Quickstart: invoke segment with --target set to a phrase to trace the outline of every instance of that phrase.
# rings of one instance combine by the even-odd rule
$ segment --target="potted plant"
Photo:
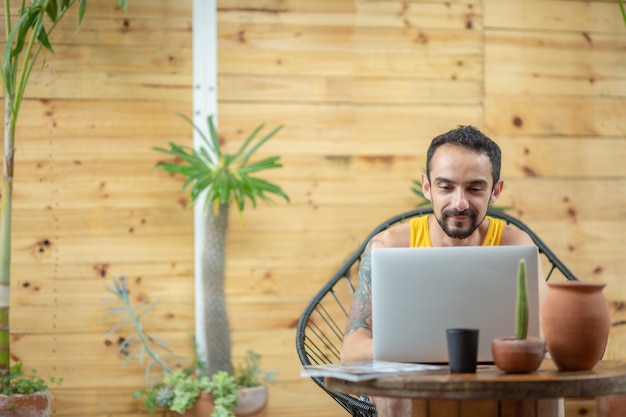
[[[275,373],[271,371],[263,371],[260,367],[260,355],[250,349],[244,361],[238,364],[232,376],[223,371],[221,371],[211,377],[211,384],[210,391],[202,391],[194,406],[183,416],[190,417],[212,416],[217,417],[227,416],[246,417],[265,417],[267,413],[268,392],[267,384],[273,381]],[[223,398],[222,392],[231,392],[233,386],[236,390],[236,400],[230,411],[219,401],[216,393]],[[230,397],[225,401],[230,404]]]
[[[181,414],[185,417],[265,417],[268,395],[267,384],[273,381],[270,372],[254,376],[254,381],[248,379],[250,375],[255,374],[256,370],[260,370],[260,355],[253,351],[248,351],[248,356],[241,367],[232,375],[222,371],[211,376],[205,375],[202,367],[194,366],[169,372],[158,382],[144,389],[140,389],[133,394],[133,398],[142,398],[143,403],[148,407],[150,413],[154,413],[157,409]]]
[[[36,375],[36,371],[32,370],[30,376],[25,376],[22,367],[22,363],[18,362],[13,365],[10,372],[1,376],[0,378],[3,388],[0,394],[0,416],[25,417],[41,417],[49,415],[50,401],[50,395],[48,383],[59,385],[62,383],[62,378],[48,377],[48,381]]]
[[[545,355],[545,339],[534,337],[527,337],[529,308],[527,295],[526,272],[526,267],[524,259],[521,259],[518,266],[517,285],[516,316],[516,329],[514,337],[509,337],[497,338],[493,340],[491,345],[494,362],[497,367],[505,372],[514,373],[527,373],[532,372],[538,369]]]
[[[10,5],[18,3],[10,0],[4,0],[4,13],[5,43],[2,59],[1,81],[4,92],[4,148],[2,192],[0,226],[0,380],[0,392],[10,395],[15,391],[12,387],[21,371],[21,363],[11,366],[9,314],[10,306],[11,252],[11,230],[15,140],[18,117],[25,91],[35,63],[43,49],[54,52],[49,37],[57,25],[75,3],[79,4],[78,19],[79,25],[84,17],[87,0],[31,0],[28,5],[22,0],[16,13]],[[22,387],[22,395],[35,392],[41,389],[47,390],[47,384],[32,383],[32,379],[28,379]],[[118,4],[126,11],[127,0],[118,0]]]
[[[261,370],[261,356],[250,349],[244,361],[238,364],[232,373],[221,371],[209,376],[202,359],[197,356],[192,362],[172,352],[167,341],[155,335],[146,333],[140,319],[155,307],[159,301],[146,305],[144,301],[134,306],[131,302],[126,278],[122,276],[119,280],[113,279],[113,285],[106,288],[123,304],[121,308],[112,308],[112,312],[124,314],[123,319],[109,332],[109,336],[125,331],[129,333],[120,338],[118,352],[126,357],[123,363],[124,367],[134,358],[138,358],[141,364],[145,364],[146,388],[140,389],[133,394],[133,398],[140,398],[152,414],[159,408],[168,413],[177,413],[189,417],[243,417],[260,417],[265,416],[268,397],[267,384],[273,381],[276,372]]]
[[[278,185],[254,176],[257,172],[281,167],[278,156],[272,156],[253,162],[249,160],[258,149],[280,130],[282,126],[275,128],[255,143],[252,142],[265,125],[257,127],[234,154],[223,153],[212,116],[207,117],[207,132],[203,131],[186,116],[181,115],[201,137],[204,145],[198,149],[178,145],[170,142],[168,148],[155,147],[155,150],[172,157],[172,160],[158,162],[155,167],[185,177],[183,190],[190,185],[191,204],[204,194],[204,240],[202,250],[202,300],[204,300],[204,319],[205,329],[198,336],[204,339],[202,344],[206,349],[204,362],[208,364],[207,375],[213,375],[220,371],[231,372],[231,344],[224,289],[225,271],[225,245],[229,207],[234,202],[242,221],[246,199],[255,207],[257,198],[271,203],[270,195],[280,196],[289,202],[289,197]]]

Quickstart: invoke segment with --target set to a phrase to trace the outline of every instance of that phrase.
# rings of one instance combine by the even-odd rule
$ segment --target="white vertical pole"
[[[208,115],[214,115],[214,121],[217,127],[217,16],[216,0],[193,0],[193,17],[192,21],[193,33],[193,117],[194,123],[204,131],[207,127],[207,119]],[[195,332],[198,345],[198,352],[202,357],[206,357],[206,345],[204,335],[204,308],[202,272],[202,254],[204,242],[204,201],[201,195],[194,204],[194,231],[195,309]],[[194,147],[198,148],[202,142],[198,134],[194,130]]]

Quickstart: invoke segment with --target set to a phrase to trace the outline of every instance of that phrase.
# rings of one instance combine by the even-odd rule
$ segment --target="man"
[[[372,238],[363,254],[359,270],[359,280],[352,303],[340,355],[342,362],[372,360],[371,249],[387,247],[473,246],[488,245],[533,245],[531,238],[523,231],[515,227],[506,225],[503,221],[485,216],[489,206],[497,201],[503,189],[503,182],[500,178],[501,152],[498,145],[473,126],[461,126],[434,138],[427,151],[426,172],[421,178],[423,195],[432,203],[433,214],[393,226]],[[374,398],[379,417],[389,416],[411,416],[410,400]],[[546,282],[540,279],[540,299],[546,290]]]

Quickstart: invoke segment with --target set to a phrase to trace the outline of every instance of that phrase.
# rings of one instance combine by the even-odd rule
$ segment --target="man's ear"
[[[427,175],[424,173],[422,173],[421,176],[422,188],[422,192],[424,196],[428,201],[432,202],[431,191],[430,183],[429,183]]]
[[[496,184],[493,189],[492,194],[490,198],[490,204],[494,204],[498,199],[502,191],[503,187],[503,181],[501,178]]]

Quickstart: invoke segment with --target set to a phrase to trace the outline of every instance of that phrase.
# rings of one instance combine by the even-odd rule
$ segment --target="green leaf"
[[[53,22],[57,20],[58,12],[58,5],[56,0],[49,0],[47,5],[46,12],[46,13],[50,18]]]
[[[17,34],[20,28],[20,24],[18,21],[18,25],[14,27],[9,36],[5,45],[4,53],[3,58],[3,83],[8,95],[13,97],[15,85],[12,81],[15,75],[13,69],[11,57],[13,56],[12,49],[12,45]],[[19,20],[25,19],[27,17],[23,16]]]
[[[51,52],[54,52],[52,46],[49,41],[48,36],[45,29],[43,25],[43,23],[41,23],[38,28],[36,33],[37,39],[41,45],[47,49]]]
[[[28,32],[31,28],[36,32],[38,29],[37,24],[42,8],[39,6],[34,6],[28,9],[25,9],[25,13],[21,16],[13,30],[17,32],[17,38],[15,38],[15,46],[10,55],[14,57],[19,55],[22,51],[25,44]],[[7,45],[13,45],[13,40],[10,36]]]
[[[219,159],[221,155],[221,151],[219,143],[217,139],[217,134],[215,133],[215,138],[211,136],[211,140],[209,140],[204,132],[198,128],[192,120],[187,116],[183,114],[179,113],[177,115],[187,121],[198,134],[206,145],[207,149],[203,148],[199,149],[203,157],[213,165],[217,165]],[[212,124],[211,115],[207,119],[210,134],[213,135],[216,129],[211,130]]]
[[[261,124],[252,132],[244,142],[237,152],[233,157],[234,159],[238,159],[256,135],[264,126],[264,124]],[[245,160],[242,160],[243,163],[245,163]]]
[[[282,164],[277,163],[280,157],[278,156],[272,156],[274,157],[269,157],[246,166],[240,168],[239,172],[247,174],[253,173],[258,171],[282,167]]]
[[[121,7],[124,12],[128,11],[127,10],[127,0],[118,0],[118,3]]]
[[[284,127],[281,125],[276,128],[267,135],[262,139],[246,153],[242,159],[242,163],[246,163],[252,154],[279,131]]]
[[[253,184],[256,189],[260,191],[259,194],[263,196],[267,199],[268,197],[264,196],[264,192],[267,192],[271,194],[275,194],[282,197],[287,201],[290,201],[288,196],[279,186],[275,184],[259,178],[251,178],[250,180]]]
[[[87,0],[79,0],[79,7],[78,18],[79,26],[82,22],[86,11]]]
[[[213,148],[218,158],[221,158],[222,154],[218,135],[213,120],[213,116],[209,116],[207,119],[208,127]],[[205,135],[203,137],[206,139]]]
[[[217,166],[218,164],[218,160],[215,155],[207,150],[207,148],[203,147],[199,149],[199,154],[202,160],[205,161],[206,165],[213,168]]]

